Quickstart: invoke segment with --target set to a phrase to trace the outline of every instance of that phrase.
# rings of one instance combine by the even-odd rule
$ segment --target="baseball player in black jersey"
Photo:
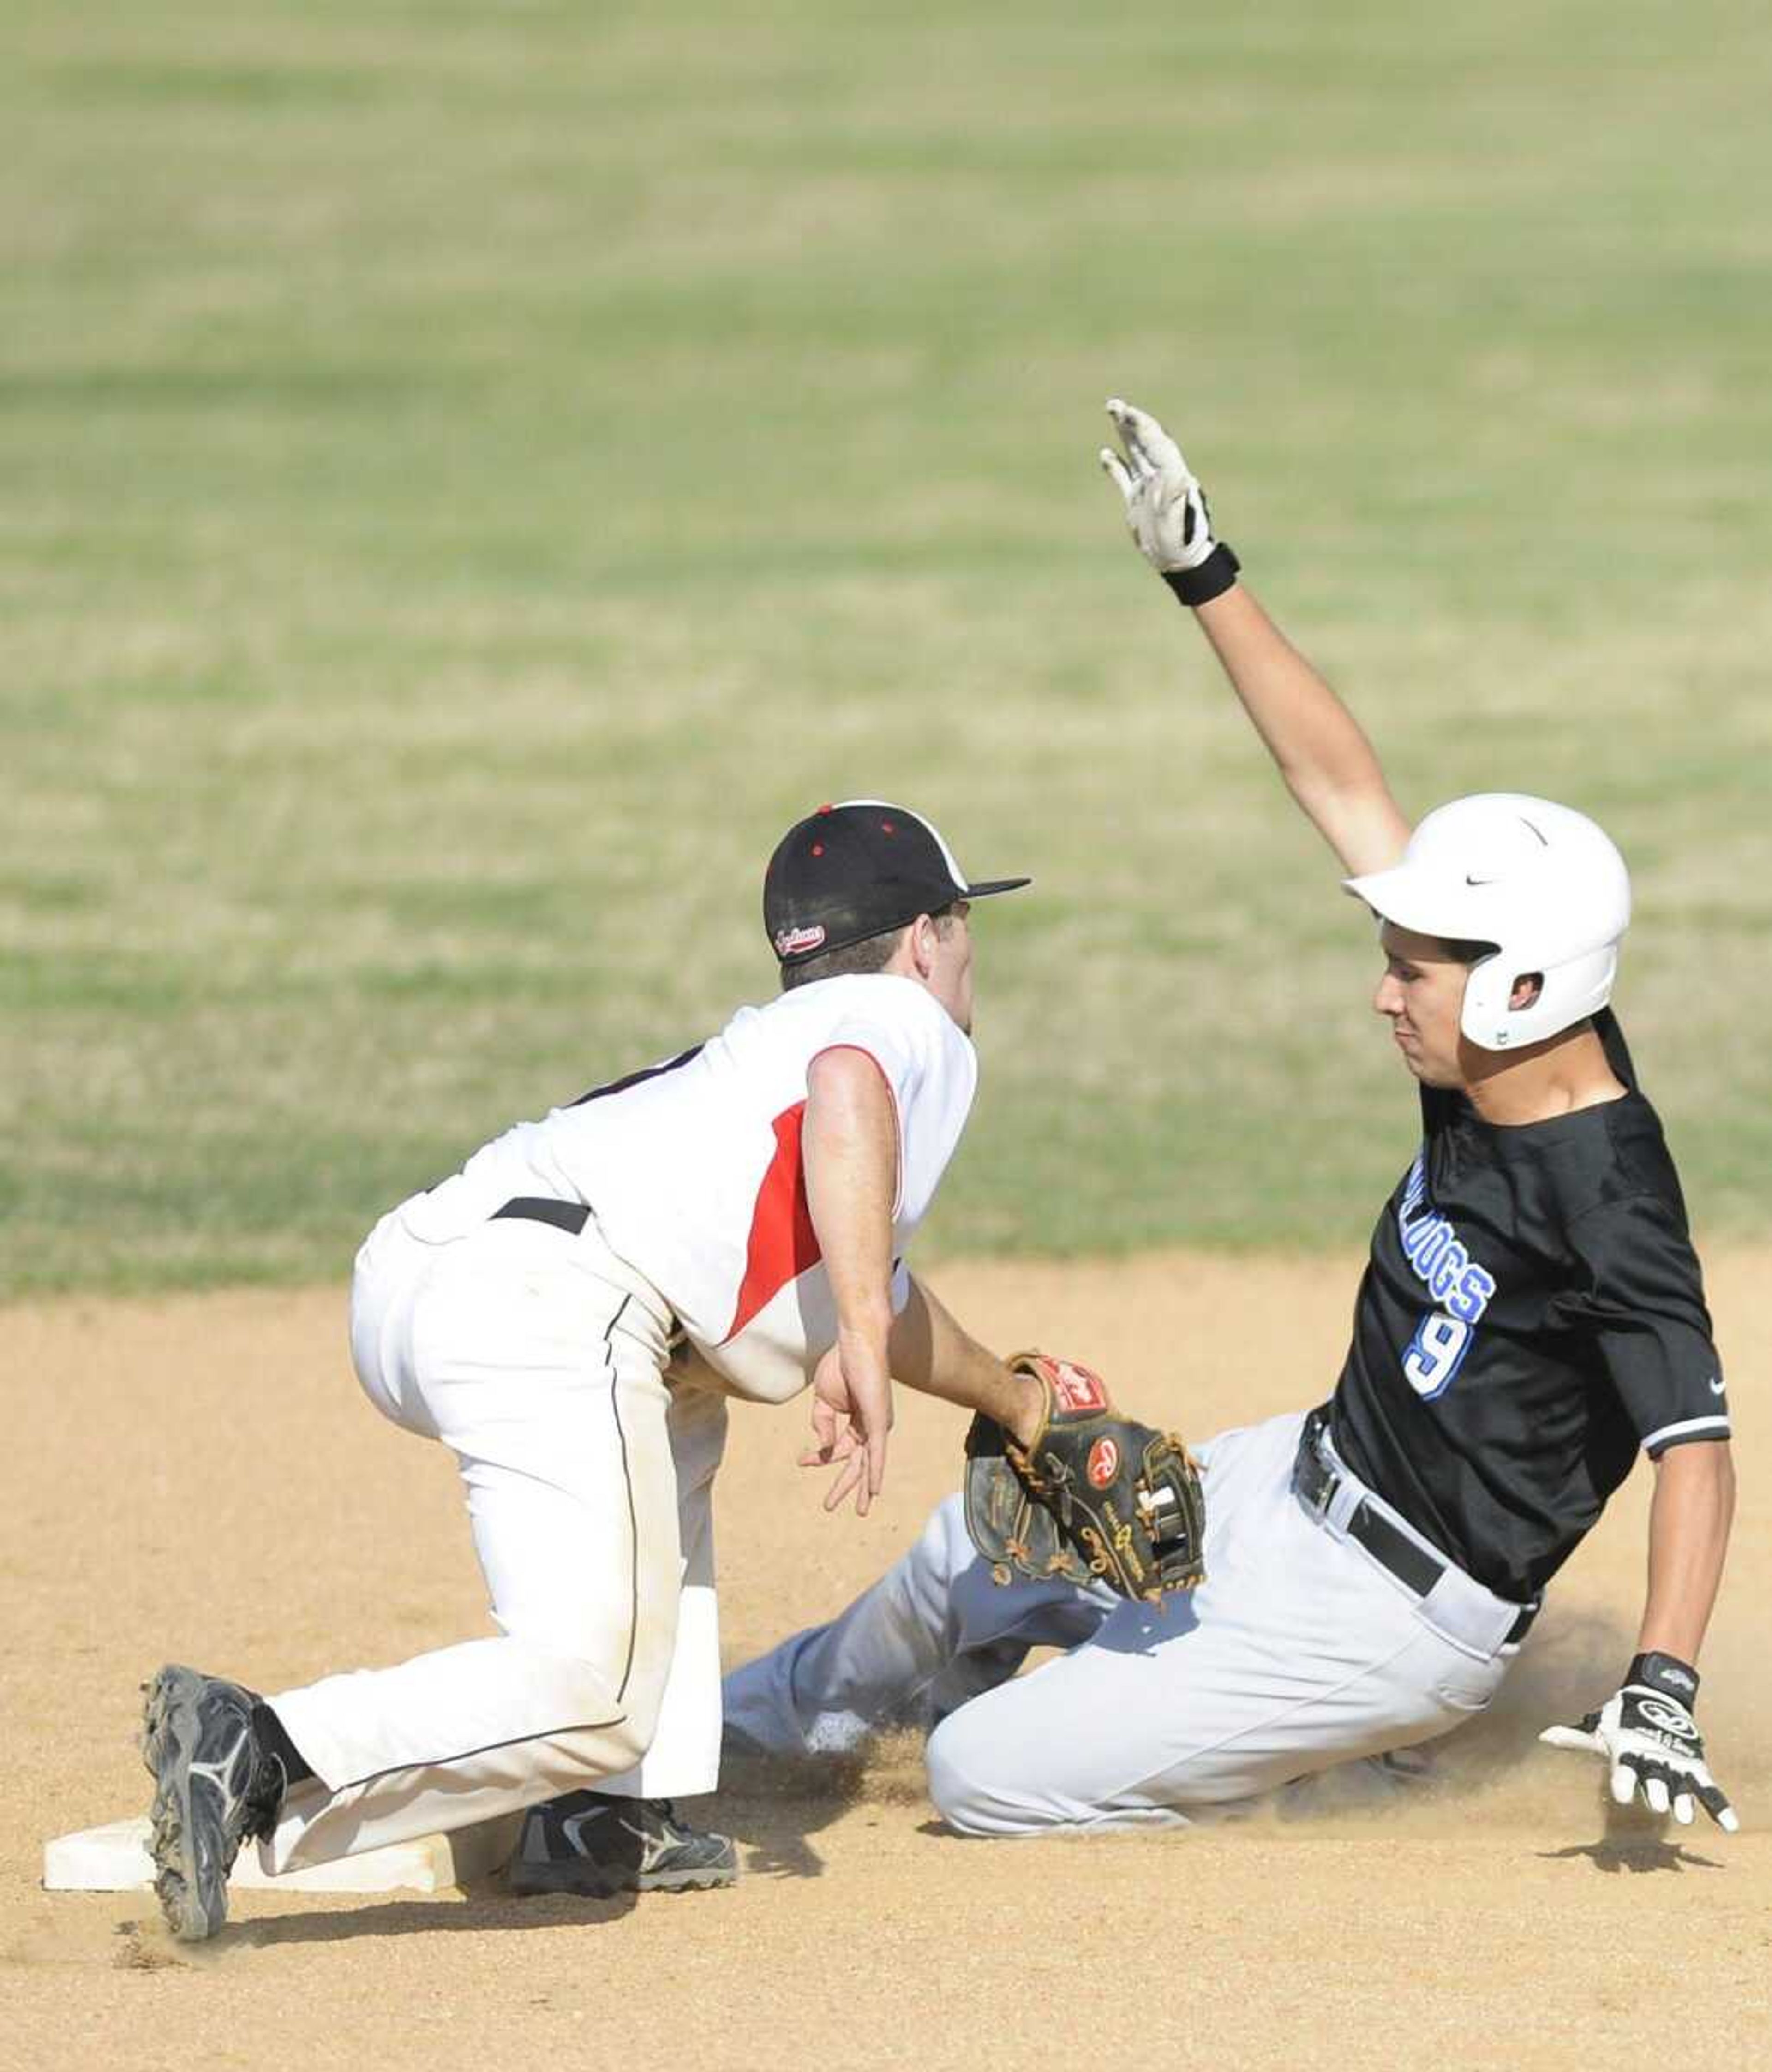
[[[1412,832],[1357,722],[1248,594],[1181,452],[1153,417],[1111,402],[1121,450],[1103,451],[1138,546],[1198,620],[1287,785],[1379,922],[1383,967],[1373,1001],[1420,1090],[1420,1146],[1377,1221],[1341,1376],[1328,1403],[1205,1443],[1206,1581],[1184,1610],[1162,1615],[1056,1583],[992,1586],[950,1500],[898,1567],[832,1624],[797,1636],[727,1679],[728,1744],[778,1751],[838,1747],[918,1704],[936,1722],[927,1749],[931,1794],[952,1826],[991,1834],[1196,1820],[1334,1765],[1432,1739],[1490,1701],[1555,1577],[1643,1451],[1655,1465],[1647,1596],[1634,1658],[1597,1712],[1543,1738],[1603,1757],[1613,1795],[1690,1823],[1699,1804],[1725,1830],[1737,1821],[1708,1770],[1694,1717],[1700,1648],[1720,1580],[1734,1496],[1726,1399],[1676,1171],[1609,1004],[1630,902],[1628,875],[1614,844],[1583,814],[1524,794],[1465,797],[1429,815]],[[1068,1651],[1025,1678],[1014,1675],[1030,1646]]]

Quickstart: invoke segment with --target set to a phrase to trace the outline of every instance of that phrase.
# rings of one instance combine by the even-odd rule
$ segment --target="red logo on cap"
[[[774,935],[773,943],[779,959],[782,960],[818,948],[825,940],[826,931],[821,924],[782,928]]]

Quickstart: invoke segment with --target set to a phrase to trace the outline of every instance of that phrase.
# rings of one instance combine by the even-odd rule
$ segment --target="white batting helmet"
[[[1464,1036],[1482,1049],[1502,1051],[1547,1039],[1597,1011],[1610,998],[1631,905],[1629,874],[1618,849],[1597,823],[1573,809],[1529,795],[1480,794],[1453,801],[1430,812],[1414,830],[1400,863],[1390,870],[1344,881],[1345,889],[1386,920],[1417,933],[1495,946],[1470,969],[1460,1018]],[[1543,989],[1531,1006],[1513,1010],[1508,1002],[1517,976],[1541,972]]]

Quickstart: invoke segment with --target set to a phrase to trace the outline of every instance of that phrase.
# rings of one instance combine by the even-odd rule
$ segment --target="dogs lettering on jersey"
[[[1453,1223],[1438,1214],[1427,1196],[1424,1158],[1419,1153],[1412,1164],[1397,1210],[1398,1231],[1404,1253],[1433,1301],[1463,1324],[1474,1324],[1481,1318],[1498,1286],[1495,1277],[1472,1257],[1467,1248],[1457,1238]]]

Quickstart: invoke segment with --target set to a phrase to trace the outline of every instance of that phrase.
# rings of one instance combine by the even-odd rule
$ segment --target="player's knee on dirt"
[[[959,1834],[981,1836],[1026,1833],[1054,1823],[1020,1799],[1003,1774],[1002,1751],[993,1748],[993,1736],[976,1730],[964,1708],[942,1722],[931,1735],[925,1750],[929,1793],[943,1820]]]
[[[556,1675],[552,1684],[553,1702],[569,1706],[574,1720],[585,1723],[583,1728],[550,1734],[548,1766],[564,1778],[561,1788],[590,1782],[637,1763],[649,1749],[656,1731],[669,1665],[668,1651],[654,1661],[652,1650],[642,1650],[627,1669],[625,1684],[618,1687],[606,1668],[589,1660],[556,1659]]]
[[[652,1722],[635,1720],[630,1717],[615,1728],[601,1731],[556,1733],[528,1745],[524,1770],[536,1780],[536,1788],[527,1792],[532,1801],[572,1790],[594,1788],[606,1778],[623,1774],[639,1765],[648,1752],[652,1737]]]
[[[626,1715],[624,1733],[635,1743],[635,1761],[649,1749],[656,1732],[663,1702],[669,1665],[668,1657],[646,1674],[631,1674],[623,1696]]]

